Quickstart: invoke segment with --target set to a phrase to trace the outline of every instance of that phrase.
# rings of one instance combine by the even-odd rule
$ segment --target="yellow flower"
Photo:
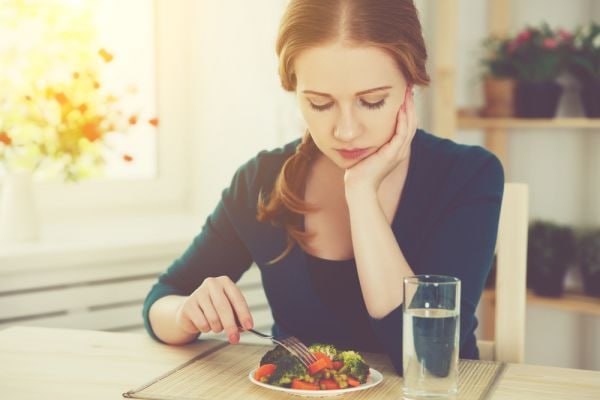
[[[14,148],[15,151],[7,152],[6,157],[13,170],[35,170],[36,166],[40,162],[41,156],[40,150],[38,146],[32,143]]]
[[[4,132],[6,136],[0,143],[0,161],[11,169],[27,169],[42,172],[44,176],[63,175],[68,179],[77,179],[98,175],[104,163],[106,135],[110,132],[127,132],[131,123],[119,108],[119,98],[105,92],[106,85],[101,81],[100,68],[114,60],[110,50],[97,46],[92,3],[98,0],[86,0],[81,7],[72,7],[61,1],[33,0],[4,0],[0,9],[0,65],[5,67],[0,75],[0,132]]]

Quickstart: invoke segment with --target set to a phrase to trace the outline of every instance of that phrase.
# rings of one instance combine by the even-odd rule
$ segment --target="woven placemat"
[[[225,342],[198,355],[191,360],[146,384],[141,387],[123,394],[123,397],[152,400],[198,400],[231,399],[249,400],[256,399],[279,399],[288,395],[257,386],[249,381],[248,372],[257,367],[260,359],[267,349],[263,346],[246,344],[230,345]],[[483,400],[491,394],[504,369],[504,363],[485,361],[459,360],[459,393],[455,400]],[[395,373],[385,355],[368,353],[364,353],[365,360],[384,375],[383,381],[378,385],[370,389],[344,395],[343,399],[397,399],[402,397],[402,378]]]

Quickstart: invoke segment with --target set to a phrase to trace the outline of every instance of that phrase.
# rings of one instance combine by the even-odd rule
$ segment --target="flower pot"
[[[543,82],[539,83],[525,82],[517,82],[516,91],[516,96],[515,101],[516,113],[518,117],[529,118],[552,118],[555,116],[559,100],[563,90],[561,86],[555,82]]]
[[[565,275],[568,268],[575,259],[576,251],[575,237],[572,229],[545,222],[536,222],[530,226],[529,230],[527,262],[527,274],[528,286],[532,288],[534,292],[542,296],[553,297],[560,297],[563,292]]]
[[[503,78],[505,79],[487,77],[483,83],[485,102],[485,107],[482,114],[487,117],[510,117],[514,116],[514,94],[516,82],[512,79]]]
[[[597,231],[590,232],[582,236],[578,244],[578,259],[582,277],[584,290],[585,294],[596,297],[600,297],[600,230],[595,230]]]
[[[39,238],[39,229],[37,209],[35,205],[31,173],[27,172],[10,173],[4,178],[2,188],[2,195],[0,205],[0,241],[5,243],[33,241]]]
[[[586,82],[581,82],[582,89],[580,94],[583,107],[586,117],[591,118],[600,118],[600,81],[588,81]]]
[[[587,295],[600,298],[600,274],[588,275],[583,274],[582,276],[583,280],[584,292]]]

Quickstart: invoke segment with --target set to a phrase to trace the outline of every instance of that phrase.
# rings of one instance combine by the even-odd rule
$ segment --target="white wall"
[[[600,317],[580,314],[548,308],[542,305],[527,305],[525,362],[532,364],[549,365],[562,367],[600,370],[600,344],[598,340],[600,336]]]
[[[275,42],[279,19],[286,3],[282,0],[260,0],[249,2],[237,0],[207,1],[194,1],[191,14],[192,21],[192,64],[191,96],[194,112],[192,123],[193,140],[195,151],[193,186],[193,204],[203,216],[213,209],[223,188],[227,186],[237,167],[263,149],[275,147],[297,136],[290,132],[292,126],[289,119],[281,118],[293,111],[292,96],[285,93],[280,87],[277,71],[277,60],[275,52]]]

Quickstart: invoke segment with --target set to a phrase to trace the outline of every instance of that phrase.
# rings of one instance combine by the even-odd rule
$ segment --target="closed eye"
[[[333,106],[334,103],[332,102],[321,105],[314,104],[310,100],[309,103],[312,109],[319,112],[328,110],[329,109]]]
[[[369,109],[378,109],[384,106],[385,102],[385,98],[375,103],[373,103],[367,102],[361,99],[360,102],[363,106]]]
[[[382,108],[385,104],[385,98],[377,102],[373,103],[368,102],[361,99],[360,104],[365,107],[372,110]],[[310,101],[309,102],[309,103],[312,109],[320,112],[325,111],[329,109],[333,106],[334,102],[327,103],[322,105],[315,104]]]

